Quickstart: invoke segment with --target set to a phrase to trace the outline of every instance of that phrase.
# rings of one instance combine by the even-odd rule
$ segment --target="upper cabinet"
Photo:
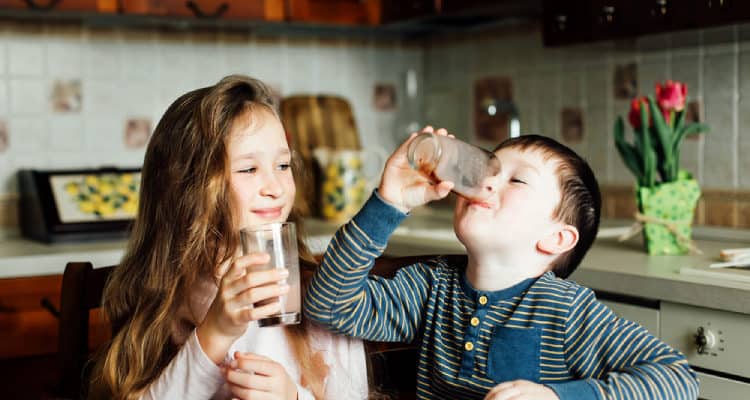
[[[283,0],[154,0],[120,0],[122,12],[127,14],[173,16],[178,17],[213,18],[246,19],[255,19],[271,21],[280,21],[284,19],[284,5]]]
[[[550,46],[560,45],[590,41],[634,37],[639,35],[713,26],[733,23],[750,19],[750,2],[743,0],[571,0],[567,1],[551,0],[544,0],[542,6],[544,43]]]
[[[287,0],[288,20],[293,21],[332,24],[355,25],[378,25],[380,22],[381,0]]]
[[[26,9],[38,11],[58,10],[63,11],[116,12],[117,8],[117,4],[118,0],[0,0],[0,8],[19,9]]]

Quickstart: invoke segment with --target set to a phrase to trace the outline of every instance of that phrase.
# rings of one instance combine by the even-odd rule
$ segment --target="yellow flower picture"
[[[102,220],[111,220],[132,219],[136,217],[140,184],[140,172],[126,172],[122,173],[88,174],[82,175],[61,175],[50,177],[51,184],[61,222],[82,222]]]

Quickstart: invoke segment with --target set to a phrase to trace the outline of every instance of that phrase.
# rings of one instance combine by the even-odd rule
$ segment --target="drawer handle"
[[[46,5],[41,5],[36,3],[36,0],[24,0],[30,9],[39,10],[50,10],[54,8],[59,4],[61,0],[50,0],[50,2]]]
[[[45,297],[41,299],[40,304],[43,308],[50,312],[54,317],[59,319],[60,317],[60,312],[49,299]]]
[[[196,17],[201,18],[218,18],[222,16],[229,8],[228,3],[224,2],[219,5],[214,12],[209,14],[204,12],[196,2],[192,1],[186,1],[186,5],[193,13]]]

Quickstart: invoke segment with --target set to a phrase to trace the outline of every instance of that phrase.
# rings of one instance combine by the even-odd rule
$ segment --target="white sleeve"
[[[195,329],[191,335],[159,377],[144,390],[140,397],[141,400],[164,399],[205,400],[212,398],[221,389],[225,382],[220,369],[204,352],[198,340]]]

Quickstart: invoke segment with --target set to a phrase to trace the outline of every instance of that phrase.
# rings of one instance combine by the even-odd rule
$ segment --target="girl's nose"
[[[260,194],[268,197],[277,198],[284,194],[284,190],[283,186],[281,183],[272,172],[264,175],[263,182],[261,183]]]

